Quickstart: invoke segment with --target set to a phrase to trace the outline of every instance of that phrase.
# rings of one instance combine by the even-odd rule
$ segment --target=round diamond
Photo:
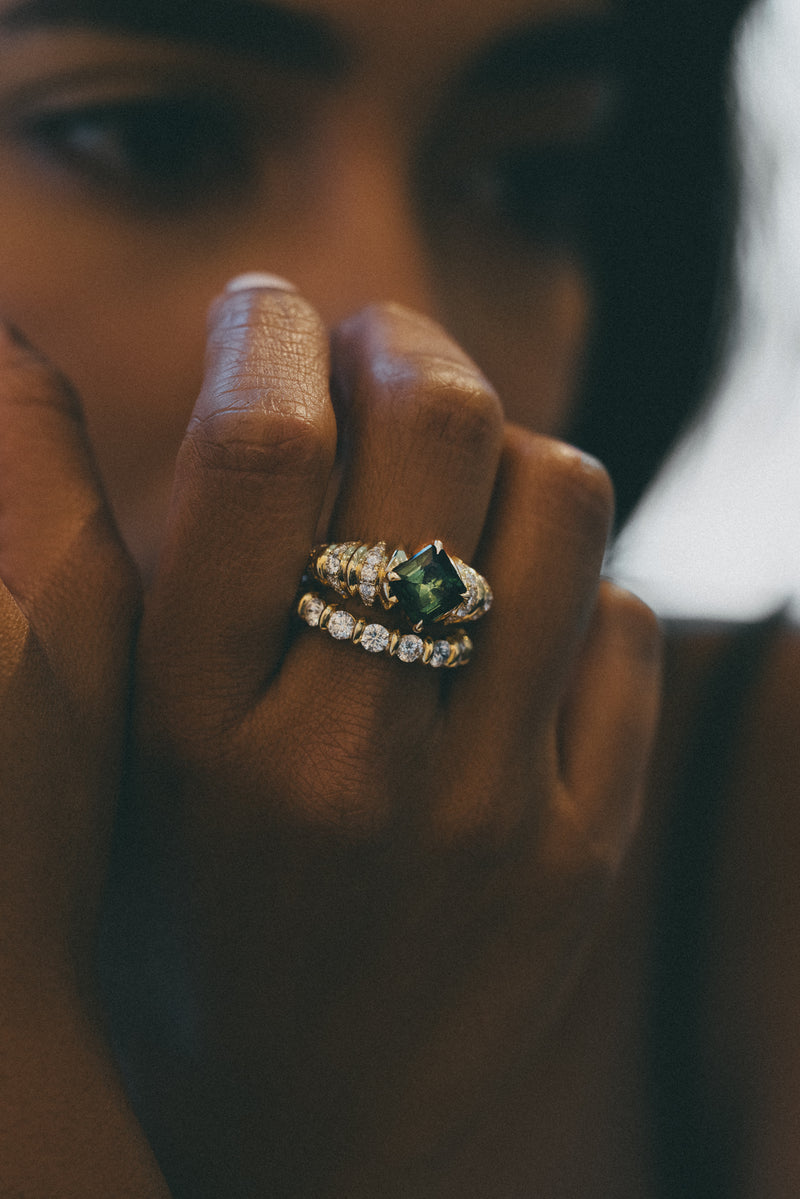
[[[338,610],[331,615],[328,625],[328,630],[331,636],[336,639],[347,639],[351,637],[355,626],[355,618],[348,612],[342,610]]]
[[[374,653],[379,653],[384,651],[388,645],[390,635],[388,629],[378,623],[374,623],[366,626],[363,632],[360,643],[365,650]]]
[[[397,655],[403,662],[412,663],[420,658],[423,652],[424,646],[421,638],[412,634],[402,636],[397,648]]]
[[[374,585],[362,582],[359,587],[359,594],[364,604],[370,606],[373,604],[376,596],[376,589]]]
[[[320,616],[324,610],[325,604],[319,597],[310,596],[304,601],[302,609],[302,619],[311,627],[318,627]]]
[[[449,641],[443,639],[435,641],[429,664],[434,667],[441,667],[446,664],[450,655],[451,646]]]
[[[360,579],[363,584],[374,584],[378,577],[378,571],[377,564],[368,561],[363,567],[360,573]]]

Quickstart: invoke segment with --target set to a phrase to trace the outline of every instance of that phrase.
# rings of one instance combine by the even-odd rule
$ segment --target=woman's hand
[[[0,864],[0,1196],[52,1197],[164,1196],[166,1191],[122,1092],[97,1020],[91,962],[120,767],[138,593],[133,569],[117,537],[96,478],[77,400],[66,385],[17,335],[0,331]]]
[[[213,313],[206,380],[180,454],[165,546],[142,627],[136,695],[137,802],[145,813],[144,853],[158,860],[157,910],[168,911],[169,957],[187,960],[191,980],[183,1057],[154,1085],[140,1079],[157,1143],[179,1196],[343,1195],[443,1194],[458,1170],[468,1170],[476,1127],[526,1100],[535,1082],[535,1054],[577,970],[634,823],[657,706],[658,654],[654,621],[636,601],[598,582],[613,501],[604,471],[576,451],[505,425],[498,399],[476,368],[434,323],[395,307],[371,308],[337,330],[332,345],[311,308],[293,292],[266,288],[229,293]],[[455,672],[408,666],[298,626],[292,615],[298,584],[324,514],[339,425],[342,476],[324,539],[381,539],[413,549],[435,538],[485,573],[495,590],[494,609],[474,630],[474,661]]]

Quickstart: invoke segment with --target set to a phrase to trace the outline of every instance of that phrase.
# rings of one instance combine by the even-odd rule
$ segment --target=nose
[[[352,119],[330,126],[313,154],[305,176],[304,194],[297,199],[296,213],[279,245],[272,245],[272,261],[265,266],[291,279],[316,308],[329,328],[369,302],[392,300],[428,315],[436,315],[423,230],[414,209],[409,155],[389,131],[364,120]]]

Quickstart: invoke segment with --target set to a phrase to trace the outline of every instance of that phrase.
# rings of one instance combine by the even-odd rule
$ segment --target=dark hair
[[[718,357],[730,304],[730,268],[735,197],[728,80],[732,33],[749,0],[623,0],[622,96],[620,117],[608,156],[592,256],[598,300],[595,335],[589,355],[584,395],[569,436],[598,457],[609,467],[617,491],[618,523],[626,517],[702,397]]]

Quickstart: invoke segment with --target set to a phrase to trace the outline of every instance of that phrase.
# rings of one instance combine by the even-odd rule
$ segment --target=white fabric
[[[729,359],[714,400],[693,434],[679,447],[621,537],[611,560],[611,572],[665,616],[755,618],[790,600],[800,614],[800,0],[764,0],[749,17],[740,36],[736,62],[744,200],[739,256],[741,296]]]

